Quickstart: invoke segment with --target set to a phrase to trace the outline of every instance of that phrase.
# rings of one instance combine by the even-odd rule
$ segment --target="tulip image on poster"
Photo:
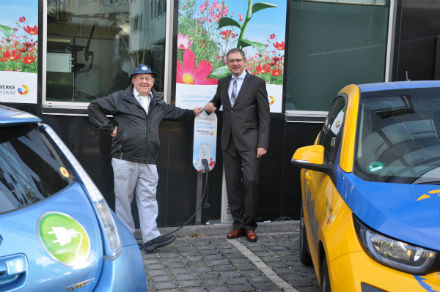
[[[185,108],[191,108],[204,105],[212,98],[216,91],[217,80],[231,74],[225,61],[227,52],[232,48],[241,48],[247,56],[246,71],[263,79],[267,82],[268,100],[272,112],[281,112],[282,104],[282,90],[284,74],[284,68],[286,1],[280,0],[272,0],[264,2],[255,2],[247,0],[212,1],[206,0],[179,0],[176,77],[176,105]]]
[[[0,71],[5,71],[28,72],[37,73],[38,69],[38,64],[37,60],[38,48],[37,44],[38,38],[38,25],[30,24],[26,16],[22,16],[16,19],[16,24],[11,27],[0,23]]]

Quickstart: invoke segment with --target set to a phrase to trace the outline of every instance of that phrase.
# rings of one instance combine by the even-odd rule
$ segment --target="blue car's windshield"
[[[412,89],[362,93],[360,101],[355,160],[354,169],[355,174],[366,180],[405,183],[428,184],[440,184],[440,88],[418,88]]]
[[[62,160],[62,156],[59,155],[47,137],[40,132],[36,124],[0,128],[0,214],[24,207],[38,202],[62,189],[72,182],[73,178],[72,173]]]

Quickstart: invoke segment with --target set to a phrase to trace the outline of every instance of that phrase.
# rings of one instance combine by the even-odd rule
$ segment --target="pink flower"
[[[183,35],[179,33],[178,36],[178,49],[186,50],[187,49],[193,44],[193,40],[190,40],[188,36],[188,35],[183,36]]]
[[[26,18],[23,16],[19,18],[19,22],[23,23],[24,21],[25,23]]]
[[[270,39],[274,39],[275,38],[275,34],[271,34],[270,37]]]
[[[238,17],[240,21],[244,21],[244,18],[242,14],[238,14]]]
[[[202,60],[195,68],[195,57],[194,53],[190,49],[186,49],[183,54],[183,68],[179,60],[178,62],[177,60],[176,80],[177,83],[190,84],[209,85],[213,85],[217,84],[217,79],[206,79],[212,71],[212,66],[208,61]]]

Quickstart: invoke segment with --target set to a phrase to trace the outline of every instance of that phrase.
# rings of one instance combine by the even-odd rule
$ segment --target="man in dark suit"
[[[232,75],[219,80],[216,93],[212,100],[204,107],[207,112],[213,112],[222,105],[223,109],[223,122],[221,138],[221,146],[223,153],[228,200],[230,211],[234,220],[233,231],[227,234],[227,238],[232,239],[245,234],[248,240],[253,242],[257,240],[256,227],[256,212],[258,196],[259,166],[261,157],[267,153],[269,137],[270,111],[268,101],[265,81],[245,71],[246,59],[244,52],[236,47],[227,53],[227,63]]]

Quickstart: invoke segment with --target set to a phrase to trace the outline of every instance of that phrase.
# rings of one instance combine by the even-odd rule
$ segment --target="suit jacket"
[[[211,101],[217,109],[223,104],[223,123],[221,137],[221,147],[224,151],[228,144],[230,135],[232,135],[236,148],[240,151],[252,151],[260,147],[268,149],[269,140],[270,122],[270,112],[266,88],[266,84],[264,80],[247,72],[233,108],[229,100],[228,89],[232,76],[223,78],[218,81],[218,85],[216,93]]]

